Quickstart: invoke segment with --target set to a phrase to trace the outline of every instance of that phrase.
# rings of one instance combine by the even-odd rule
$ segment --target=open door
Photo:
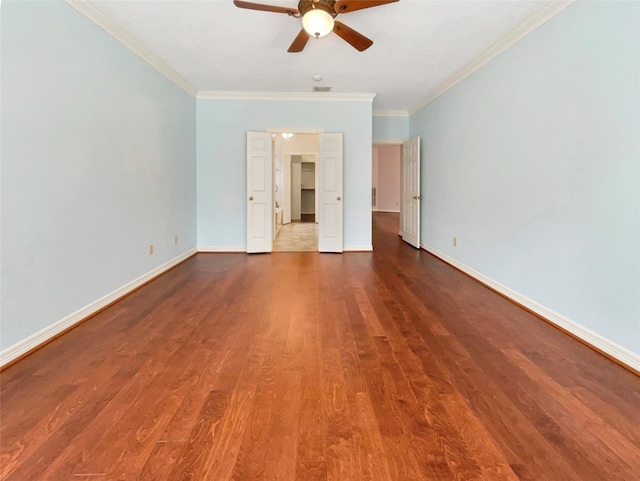
[[[402,151],[402,181],[401,217],[400,234],[404,241],[408,243],[416,248],[420,248],[420,202],[422,198],[420,194],[420,136],[403,143]]]
[[[339,253],[343,252],[343,133],[321,133],[319,137],[319,151],[318,168],[319,178],[317,195],[319,207],[318,211],[319,223],[318,248],[319,252],[334,252]]]
[[[254,253],[272,252],[272,233],[274,212],[273,207],[272,152],[272,141],[270,133],[248,131],[247,136],[247,253]]]

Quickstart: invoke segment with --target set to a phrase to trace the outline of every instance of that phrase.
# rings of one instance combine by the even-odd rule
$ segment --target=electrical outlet
[[[453,237],[453,245],[454,247],[457,246],[457,237]]]
[[[175,235],[174,238],[174,245],[177,245],[178,243],[178,235]]]
[[[149,254],[153,256],[154,248],[153,244],[150,244],[149,247]]]

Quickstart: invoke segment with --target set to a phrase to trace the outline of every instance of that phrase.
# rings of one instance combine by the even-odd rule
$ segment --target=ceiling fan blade
[[[289,15],[299,15],[299,11],[294,8],[289,8],[256,3],[239,0],[234,0],[234,5],[239,8],[271,12],[280,13],[285,13]]]
[[[305,48],[306,44],[309,39],[308,35],[304,29],[301,29],[300,33],[297,36],[287,51],[287,52],[291,53],[295,53],[300,52]]]
[[[359,51],[363,51],[370,47],[374,42],[358,32],[338,21],[335,21],[334,26],[334,32],[343,39]]]
[[[335,13],[346,13],[362,9],[374,7],[399,1],[400,0],[337,0],[334,6]]]

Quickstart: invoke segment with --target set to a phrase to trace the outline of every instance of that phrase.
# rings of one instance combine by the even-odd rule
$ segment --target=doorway
[[[317,201],[318,177],[318,134],[300,134],[283,132],[273,134],[274,186],[275,210],[273,236],[273,251],[297,252],[310,251],[318,251],[318,205]]]
[[[317,156],[313,160],[302,158],[300,160],[301,171],[300,194],[300,222],[309,222],[316,223],[317,213],[317,199],[316,195],[317,181],[317,171],[316,167],[317,161]]]
[[[291,194],[294,190],[293,182],[300,185],[300,220],[302,220],[302,165],[304,158],[300,158],[300,181],[292,179],[288,164],[293,166],[294,162],[285,162],[284,149],[277,151],[276,146],[280,141],[276,132],[254,132],[248,131],[247,139],[247,253],[272,252],[280,223],[283,226],[290,220],[288,216],[291,211]],[[312,201],[314,205],[314,222],[302,223],[317,226],[317,252],[343,252],[343,133],[318,133],[313,136],[317,139],[317,150],[314,154],[315,164],[314,174],[315,196]],[[293,141],[298,134],[286,133],[286,136],[279,134],[282,139]],[[312,203],[308,195],[307,206]],[[296,151],[287,153],[301,155]]]

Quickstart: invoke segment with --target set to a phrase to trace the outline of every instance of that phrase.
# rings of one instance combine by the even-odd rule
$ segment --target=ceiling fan
[[[240,8],[287,14],[296,18],[302,18],[303,27],[289,48],[287,52],[301,52],[310,37],[320,38],[333,31],[339,36],[359,51],[364,51],[372,45],[373,41],[339,21],[334,20],[337,15],[363,9],[396,2],[400,0],[300,0],[297,9],[250,2],[239,0],[234,0],[235,6]]]

